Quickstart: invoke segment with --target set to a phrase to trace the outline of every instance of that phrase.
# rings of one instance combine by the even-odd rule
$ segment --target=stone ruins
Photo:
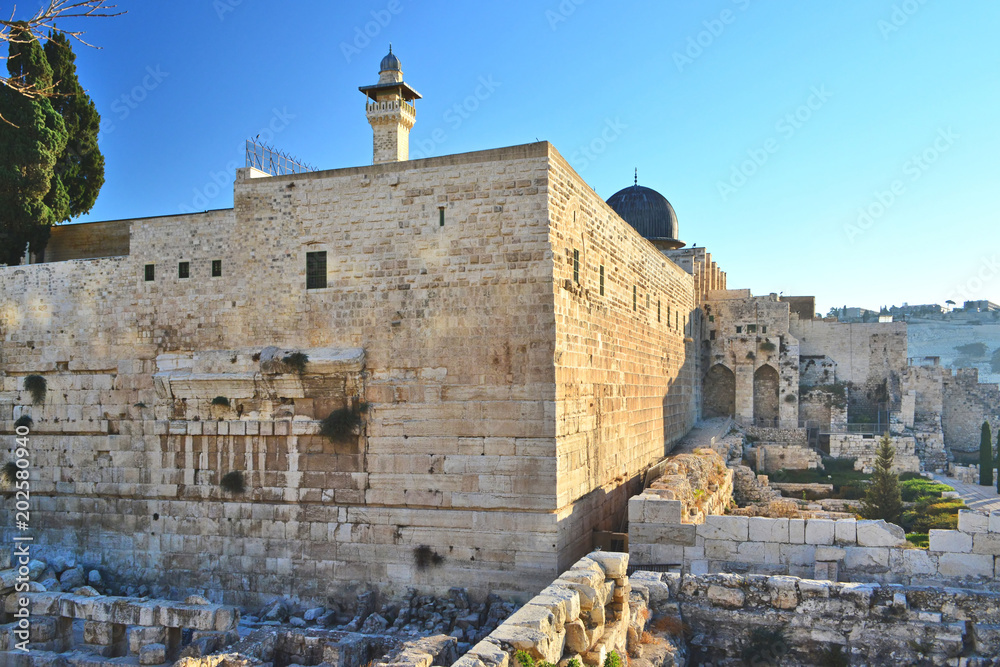
[[[977,448],[981,422],[1000,427],[1000,391],[975,375],[907,359],[906,323],[846,323],[816,317],[814,299],[733,289],[709,252],[680,242],[676,214],[662,194],[634,183],[604,202],[548,142],[409,161],[407,155],[419,94],[404,81],[399,58],[390,52],[374,85],[361,87],[374,136],[373,165],[274,176],[249,167],[236,171],[233,209],[55,227],[49,245],[18,266],[0,267],[0,439],[12,467],[20,435],[29,442],[31,585],[15,592],[19,562],[1,574],[7,624],[0,635],[0,658],[12,665],[176,664],[191,667],[264,664],[513,667],[517,650],[540,661],[602,665],[611,652],[660,665],[733,659],[752,642],[743,630],[784,624],[788,664],[810,664],[819,651],[843,649],[860,661],[890,655],[900,662],[988,655],[1000,635],[995,581],[1000,567],[1000,516],[963,514],[958,530],[931,531],[929,550],[907,548],[898,526],[856,520],[842,508],[802,517],[740,516],[733,495],[781,504],[765,481],[730,456],[731,441],[712,460],[697,452],[663,460],[702,417],[727,420],[750,436],[758,472],[817,467],[820,455],[855,458],[858,470],[870,469],[879,435],[892,434],[900,471],[940,470]],[[32,652],[15,649],[18,609],[30,609]],[[0,540],[9,546],[20,533],[11,501],[4,504]],[[99,590],[82,579],[87,570],[115,583]],[[642,566],[667,563],[681,572],[642,572]]]

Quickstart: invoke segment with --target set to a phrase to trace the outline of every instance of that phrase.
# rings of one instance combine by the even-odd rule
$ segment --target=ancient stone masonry
[[[648,593],[651,612],[682,618],[690,637],[690,664],[774,664],[809,667],[822,664],[963,665],[994,665],[1000,640],[1000,593],[973,589],[935,588],[857,583],[839,583],[787,576],[712,574],[696,576],[637,571],[631,578],[631,585]]]
[[[329,582],[369,581],[391,590],[413,585],[442,593],[458,583],[483,591],[537,590],[589,548],[592,528],[617,529],[641,473],[688,430],[697,415],[692,345],[685,333],[695,306],[693,279],[617,217],[548,143],[414,161],[269,177],[250,169],[237,172],[233,210],[129,221],[128,255],[0,268],[0,433],[13,433],[15,419],[31,415],[33,527],[39,556],[73,552],[82,560],[184,593],[205,588],[227,602],[255,605],[279,593],[326,599]],[[321,434],[321,421],[338,410],[361,413],[349,432],[334,440]],[[34,404],[23,382],[36,373],[48,383],[45,401]],[[220,486],[228,473],[241,474],[243,493]]]
[[[850,458],[855,459],[854,469],[861,471],[870,472],[874,469],[875,461],[877,457],[877,446],[879,439],[873,435],[835,433],[829,435],[829,455],[835,458]],[[921,462],[916,453],[916,439],[912,436],[893,436],[891,440],[895,453],[893,464],[893,470],[898,473],[919,471]]]
[[[969,511],[960,512],[958,530],[931,530],[929,550],[911,548],[901,527],[881,521],[861,521],[853,519],[798,519],[738,516],[708,516],[701,524],[686,524],[675,520],[680,508],[678,501],[646,497],[640,515],[638,506],[630,506],[629,547],[634,564],[638,567],[643,563],[683,563],[685,570],[694,573],[717,572],[749,572],[767,574],[784,574],[821,579],[916,584],[973,584],[997,588],[1000,577],[1000,511],[987,515]]]

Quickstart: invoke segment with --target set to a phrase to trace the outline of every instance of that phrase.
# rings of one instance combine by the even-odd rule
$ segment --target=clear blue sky
[[[376,82],[378,65],[391,40],[408,82],[420,92],[410,154],[439,155],[550,140],[604,199],[631,183],[636,166],[641,184],[660,190],[678,211],[681,239],[707,247],[728,274],[730,287],[749,287],[756,293],[815,294],[822,312],[833,306],[939,302],[969,298],[1000,299],[997,203],[1000,147],[1000,4],[993,1],[879,0],[655,2],[611,3],[588,0],[485,3],[222,0],[120,1],[125,17],[80,22],[100,51],[78,47],[80,77],[106,122],[101,144],[107,163],[107,182],[88,221],[157,215],[232,206],[233,169],[243,164],[243,140],[272,128],[274,145],[323,170],[371,163],[371,134],[358,86]]]

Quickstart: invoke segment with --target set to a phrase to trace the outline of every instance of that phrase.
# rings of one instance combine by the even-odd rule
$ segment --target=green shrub
[[[33,424],[33,420],[31,416],[26,414],[21,416],[15,421],[14,425],[15,429],[20,427],[24,427],[31,428]]]
[[[332,411],[320,424],[320,434],[334,442],[345,442],[355,435],[354,430],[362,424],[361,414],[367,411],[368,403],[357,403],[353,408],[345,407]]]
[[[294,352],[285,356],[282,360],[283,363],[301,375],[305,371],[308,361],[308,355],[301,352]]]
[[[230,402],[228,398],[222,395],[214,397],[211,401],[211,405],[217,406],[230,407]]]
[[[17,478],[16,476],[19,469],[14,461],[7,461],[0,470],[0,482],[8,486],[13,485]]]
[[[940,499],[932,497],[927,497],[919,499],[912,508],[903,512],[900,524],[907,532],[918,533],[925,533],[932,529],[957,529],[958,511],[967,508],[962,499]]]
[[[921,477],[913,479],[909,479],[900,482],[900,487],[903,500],[909,502],[916,501],[924,497],[935,498],[941,498],[944,492],[954,491],[953,487],[926,478]]]
[[[220,487],[225,491],[234,494],[241,494],[245,492],[246,488],[245,478],[241,471],[231,471],[223,476],[220,481]]]
[[[856,462],[856,458],[844,458],[824,457],[822,462],[825,470],[828,474],[839,473],[851,473],[855,471],[854,467]]]
[[[603,663],[603,667],[623,667],[623,662],[620,656],[617,651],[613,650],[608,652]]]
[[[27,375],[24,381],[24,388],[31,396],[33,404],[40,404],[44,402],[47,389],[47,384],[45,378],[39,375]]]
[[[929,547],[929,538],[928,533],[906,533],[906,540],[911,544],[917,547],[925,549]]]

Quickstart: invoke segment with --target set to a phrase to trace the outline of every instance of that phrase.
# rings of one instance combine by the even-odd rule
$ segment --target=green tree
[[[1000,429],[998,429],[997,440],[997,445],[998,457],[1000,457]],[[998,474],[997,479],[997,490],[1000,494],[1000,474]],[[996,467],[999,472],[1000,470],[1000,460],[998,460]]]
[[[43,50],[52,72],[56,95],[50,99],[54,109],[62,116],[68,135],[67,143],[56,164],[51,186],[45,202],[52,211],[57,222],[63,222],[90,211],[104,182],[104,159],[99,149],[97,140],[100,129],[100,117],[93,102],[80,85],[76,74],[75,57],[68,37],[62,33],[51,32]]]
[[[983,486],[993,486],[993,459],[991,429],[988,421],[984,421],[981,428],[980,461],[980,480],[979,484]]]
[[[57,160],[66,146],[67,134],[64,121],[44,95],[27,95],[9,86],[0,86],[0,116],[10,122],[0,122],[0,263],[18,264],[29,243],[32,251],[42,249],[49,238],[50,226],[58,220],[45,200],[51,188]],[[30,34],[24,24],[12,24],[11,33],[20,37],[9,41],[8,71],[11,79],[40,92],[53,88],[52,72],[41,46]]]
[[[898,475],[893,471],[894,456],[895,452],[888,434],[884,434],[880,441],[872,477],[861,503],[861,515],[867,519],[880,519],[899,524],[903,509]]]

